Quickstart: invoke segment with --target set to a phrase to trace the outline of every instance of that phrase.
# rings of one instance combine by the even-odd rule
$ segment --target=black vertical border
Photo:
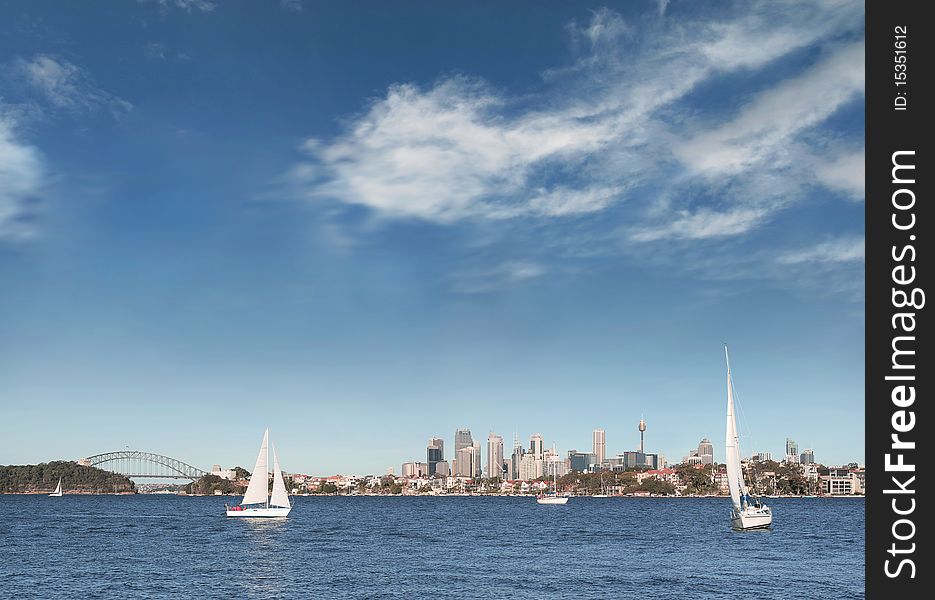
[[[931,76],[931,37],[935,32],[935,27],[923,14],[931,5],[926,2],[870,0],[866,1],[866,257],[865,368],[866,470],[866,598],[922,598],[924,588],[931,595],[932,566],[920,557],[931,556],[929,518],[932,509],[919,487],[930,486],[928,463],[932,460],[929,425],[931,396],[935,365],[929,353],[922,350],[932,333],[926,314],[931,309],[895,309],[892,301],[893,270],[898,264],[915,265],[917,279],[903,290],[916,286],[928,292],[934,265],[931,259],[931,192],[928,178],[931,172],[930,131],[924,126],[935,110],[927,79]],[[893,336],[906,334],[892,326],[893,315],[904,310],[916,312],[914,352],[916,401],[910,408],[917,418],[914,429],[900,437],[917,442],[914,451],[891,450],[892,414],[899,409],[890,399],[895,383],[884,378],[897,372],[891,370]],[[892,183],[892,156],[895,151],[915,150],[914,212],[917,223],[911,231],[899,231],[893,225],[892,193],[902,187]],[[884,464],[886,453],[903,453],[905,462],[915,464],[914,494],[898,496],[884,492],[895,487],[890,477],[897,474],[904,482],[906,473],[887,473]],[[896,86],[897,26],[906,26],[906,85]],[[900,541],[893,536],[893,524],[902,517],[912,520],[916,530],[912,540]],[[887,577],[885,560],[894,572],[901,558],[910,558],[915,564],[915,578],[909,578],[907,566],[897,578]],[[911,244],[916,250],[916,262],[894,260],[893,251],[902,249]],[[897,496],[904,510],[914,497],[916,504],[913,513],[904,517],[895,514],[892,502]],[[890,555],[892,544],[905,549],[915,543],[914,553]],[[907,110],[896,110],[896,97],[906,96]],[[897,531],[905,536],[911,528],[903,522]]]

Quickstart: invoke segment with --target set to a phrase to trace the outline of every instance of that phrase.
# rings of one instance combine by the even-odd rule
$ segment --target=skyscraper
[[[517,434],[515,432],[514,437],[514,446],[511,461],[512,468],[511,479],[519,479],[519,469],[520,463],[524,455],[524,450],[521,445]]]
[[[806,448],[801,454],[800,459],[801,464],[806,465],[815,464],[814,450],[810,448]]]
[[[470,429],[464,428],[460,428],[455,431],[454,446],[454,452],[457,453],[457,451],[465,447],[471,446],[473,445],[473,441]]]
[[[536,460],[541,460],[543,457],[543,453],[544,447],[543,436],[540,434],[533,434],[530,439],[530,452]]]
[[[522,456],[518,470],[518,478],[525,481],[530,481],[538,478],[543,475],[543,470],[544,460],[536,458],[531,452]]]
[[[703,438],[698,446],[697,454],[701,459],[701,464],[704,465],[713,463],[713,446],[708,438]]]
[[[461,477],[468,477],[472,478],[476,477],[476,466],[479,461],[479,454],[473,445],[460,448],[456,453],[455,470],[454,475]]]
[[[786,444],[785,459],[787,463],[799,463],[799,456],[798,447],[797,443],[790,438],[786,438]]]
[[[592,433],[592,452],[595,456],[594,460],[598,465],[602,464],[605,458],[606,447],[605,438],[605,431],[602,429],[595,429]]]
[[[570,470],[580,472],[588,472],[591,466],[592,465],[596,464],[595,454],[591,453],[579,452],[575,450],[569,450],[567,454]]]
[[[482,455],[481,444],[478,440],[474,440],[472,446],[474,453],[474,477],[482,477],[482,470],[481,459]]]
[[[444,443],[442,438],[434,437],[429,439],[427,447],[427,454],[428,474],[430,476],[435,475],[437,463],[444,460]]]
[[[503,457],[503,437],[490,432],[488,439],[487,454],[487,478],[502,478]]]

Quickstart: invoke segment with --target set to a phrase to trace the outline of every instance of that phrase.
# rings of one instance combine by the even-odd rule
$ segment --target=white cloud
[[[385,99],[375,102],[368,112],[356,119],[346,134],[328,145],[309,139],[302,147],[315,160],[294,170],[292,175],[308,188],[308,195],[317,198],[328,197],[373,208],[389,216],[415,217],[442,222],[473,217],[506,218],[530,214],[553,215],[597,211],[608,203],[612,188],[580,190],[529,184],[535,179],[543,181],[536,169],[546,169],[552,162],[567,165],[600,148],[610,137],[600,126],[563,111],[531,112],[512,119],[502,114],[504,100],[483,84],[463,78],[452,78],[424,91],[412,85],[393,85]]]
[[[150,60],[166,61],[166,48],[165,44],[156,42],[149,42],[144,47],[144,55]]]
[[[170,7],[179,8],[188,12],[195,10],[202,12],[211,12],[216,8],[217,4],[211,0],[157,0],[160,6],[164,11]]]
[[[630,239],[637,242],[646,242],[669,238],[694,240],[738,235],[749,231],[759,225],[768,214],[768,210],[753,208],[740,208],[723,212],[707,209],[701,209],[695,212],[681,211],[675,214],[670,222],[662,226],[649,226],[637,229],[630,235]]]
[[[89,113],[101,109],[108,110],[116,117],[130,110],[133,106],[124,100],[96,86],[88,74],[82,69],[66,60],[45,54],[38,54],[28,60],[21,58],[14,59],[11,70],[12,79],[28,90],[38,95],[54,109],[75,113]]]
[[[816,162],[815,175],[819,182],[829,188],[842,191],[848,194],[855,200],[863,200],[865,196],[865,156],[863,151],[843,153],[837,156],[819,156],[812,159]]]
[[[292,168],[292,179],[309,199],[328,198],[369,208],[386,217],[405,217],[447,223],[463,219],[554,218],[600,211],[624,199],[639,181],[652,180],[664,195],[681,198],[680,186],[698,188],[691,176],[719,174],[738,178],[767,159],[788,168],[781,160],[802,132],[814,127],[863,90],[862,43],[838,48],[812,68],[761,93],[726,122],[708,130],[697,126],[687,140],[674,132],[687,129],[683,121],[674,124],[669,109],[703,81],[728,71],[752,69],[822,39],[833,25],[860,23],[860,5],[799,2],[806,15],[773,21],[774,6],[766,3],[735,21],[676,25],[642,41],[633,40],[635,29],[614,12],[601,8],[585,26],[573,28],[573,38],[583,41],[587,51],[572,67],[546,73],[551,88],[536,97],[512,97],[478,80],[464,77],[446,78],[427,88],[398,83],[348,123],[344,133],[330,140],[317,139],[303,147],[310,159]],[[655,240],[667,236],[695,239],[740,234],[762,223],[785,202],[766,203],[735,196],[719,198],[727,208],[672,205],[672,221],[664,228],[654,225],[631,237],[635,240]],[[673,154],[688,170],[674,169]],[[810,178],[825,184],[832,180],[812,174]]]
[[[845,238],[824,242],[813,246],[787,252],[780,255],[777,260],[780,264],[793,265],[807,263],[831,263],[862,262],[865,255],[865,243],[863,238],[853,237]]]
[[[589,22],[570,26],[573,59],[569,65],[544,71],[542,87],[535,93],[513,94],[473,77],[446,76],[429,86],[399,82],[347,120],[336,137],[308,139],[300,148],[306,158],[289,169],[289,179],[304,198],[366,207],[369,215],[387,220],[403,218],[448,224],[463,220],[544,224],[592,214],[584,222],[600,228],[600,216],[613,213],[615,238],[604,229],[575,228],[578,240],[564,242],[579,255],[607,255],[584,246],[603,242],[620,253],[627,246],[723,240],[753,233],[802,200],[813,184],[856,195],[855,156],[829,154],[824,126],[831,116],[863,95],[863,42],[854,42],[864,25],[861,2],[795,0],[785,3],[755,2],[732,17],[691,21],[666,12],[666,2],[659,3],[660,18],[629,22],[609,9],[596,10]],[[723,105],[695,101],[693,92],[728,78],[734,88],[750,77],[749,95],[731,95]],[[501,267],[472,273],[471,282],[483,275],[495,282],[509,281]],[[853,147],[858,140],[836,139],[837,147]],[[806,47],[816,59],[804,68]],[[789,68],[777,63],[796,52]]]
[[[527,281],[541,277],[547,273],[546,267],[533,261],[527,260],[515,260],[503,263],[491,268],[468,270],[455,273],[451,276],[453,291],[466,294],[487,293],[494,292],[511,287],[517,283]]]
[[[790,79],[760,94],[727,123],[699,134],[687,141],[676,145],[675,152],[679,159],[695,171],[710,175],[737,174],[765,161],[779,159],[786,163],[790,158],[782,155],[792,147],[796,134],[823,121],[845,103],[861,95],[864,87],[863,42],[842,47],[798,77]]]
[[[0,104],[0,242],[26,238],[34,233],[27,219],[29,215],[29,203],[38,196],[43,185],[43,168],[39,152],[36,148],[19,140],[14,131],[14,124],[9,116],[4,116],[3,108]]]

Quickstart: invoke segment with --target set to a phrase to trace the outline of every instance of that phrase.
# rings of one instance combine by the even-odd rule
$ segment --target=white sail
[[[250,479],[249,484],[241,504],[268,504],[268,440],[269,430],[267,429],[264,434],[262,442],[255,466]]]
[[[746,488],[743,482],[743,477],[741,465],[739,443],[734,412],[734,402],[730,369],[726,345],[725,354],[727,358],[727,416],[726,439],[726,461],[729,489],[732,501],[736,511],[741,509],[741,497],[746,494]]]
[[[59,481],[56,488],[55,489],[49,496],[54,497],[59,497],[63,495],[62,488],[62,478],[60,477]]]
[[[285,486],[274,444],[272,448],[273,453],[274,469],[272,495],[270,505],[276,507],[289,507],[290,503],[287,490]]]

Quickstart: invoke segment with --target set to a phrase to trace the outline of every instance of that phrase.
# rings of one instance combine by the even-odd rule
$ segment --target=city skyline
[[[364,12],[342,4],[215,3],[209,11],[187,2],[0,2],[0,339],[0,464],[34,463],[129,448],[163,453],[199,465],[249,465],[262,428],[242,415],[265,412],[287,469],[311,472],[379,472],[424,457],[428,436],[442,435],[449,461],[454,430],[470,426],[484,456],[486,435],[541,432],[557,448],[591,452],[595,427],[607,430],[607,455],[637,449],[636,421],[646,416],[646,450],[680,458],[707,436],[722,457],[726,376],[722,345],[729,342],[745,454],[767,450],[780,457],[790,436],[825,462],[863,461],[864,339],[864,10],[860,2],[725,3],[647,2],[374,3]]]

